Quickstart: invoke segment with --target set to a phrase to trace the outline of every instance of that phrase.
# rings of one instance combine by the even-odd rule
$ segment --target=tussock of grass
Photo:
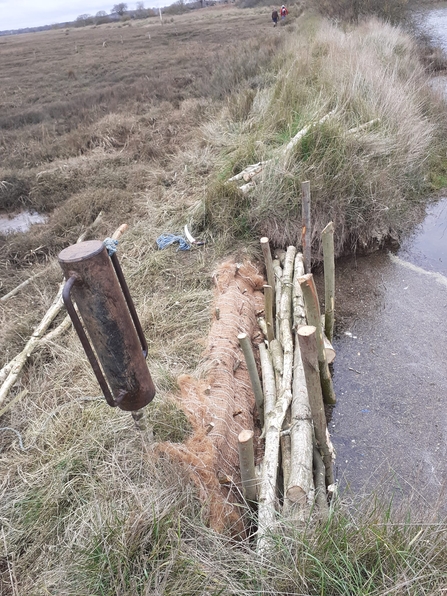
[[[247,165],[271,157],[275,164],[265,169],[262,183],[250,194],[249,200],[241,196],[239,218],[245,219],[244,230],[267,236],[279,247],[296,241],[300,215],[300,187],[302,181],[310,179],[313,203],[314,241],[317,249],[319,233],[328,221],[333,220],[336,227],[336,247],[338,255],[346,249],[361,249],[382,243],[389,237],[398,239],[412,223],[412,207],[430,188],[430,171],[435,165],[436,146],[443,143],[437,131],[437,119],[442,117],[422,66],[418,62],[416,46],[406,34],[379,21],[371,20],[348,33],[326,22],[291,35],[273,85],[251,97],[252,107],[241,123],[240,110],[246,103],[244,92],[222,116],[215,128],[222,155],[222,170],[229,173],[239,172]],[[312,127],[296,146],[290,159],[286,161],[275,153],[299,130],[335,109],[335,114],[323,124]],[[221,199],[213,198],[213,202],[225,205],[238,201],[227,199],[228,192],[222,184]],[[232,212],[229,206],[227,220],[211,222],[217,231],[228,227]],[[209,124],[206,131],[211,142],[215,131]],[[347,132],[371,121],[377,121],[363,129]]]

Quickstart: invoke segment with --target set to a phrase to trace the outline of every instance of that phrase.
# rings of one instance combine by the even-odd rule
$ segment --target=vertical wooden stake
[[[332,380],[329,370],[324,345],[318,297],[312,274],[307,274],[298,279],[303,293],[308,324],[316,327],[316,338],[322,391],[325,403],[333,405],[336,401]]]
[[[238,437],[238,447],[241,477],[243,492],[245,498],[250,505],[254,504],[257,500],[257,480],[255,472],[253,440],[254,433],[253,431],[243,429]]]
[[[335,283],[334,238],[334,225],[331,221],[323,230],[321,235],[323,251],[324,267],[325,293],[325,335],[331,343],[333,339],[334,315]]]
[[[274,292],[273,288],[269,285],[264,285],[264,298],[265,304],[264,308],[265,312],[265,318],[267,326],[267,338],[270,343],[275,337],[274,331],[273,310],[273,300]]]
[[[273,266],[275,277],[275,307],[276,312],[275,317],[275,336],[278,340],[280,337],[280,331],[279,316],[281,300],[282,292],[282,282],[283,270],[279,260],[275,259],[273,262]]]
[[[322,452],[322,456],[326,472],[326,486],[334,483],[332,464],[332,456],[327,437],[327,426],[324,408],[320,379],[318,353],[316,339],[316,328],[313,326],[303,326],[298,329],[298,337],[305,377],[314,427],[315,435],[318,445]]]
[[[264,258],[265,265],[266,269],[268,285],[272,288],[273,292],[273,297],[274,299],[275,285],[275,276],[273,268],[273,263],[270,249],[269,240],[267,237],[261,237],[260,242]]]
[[[301,184],[302,190],[302,233],[301,242],[303,250],[305,271],[310,274],[311,270],[311,206],[310,181],[306,181]]]
[[[262,428],[264,425],[264,415],[263,408],[264,398],[260,380],[259,377],[253,352],[251,342],[246,333],[242,333],[237,336],[244,355],[252,386],[259,416]]]

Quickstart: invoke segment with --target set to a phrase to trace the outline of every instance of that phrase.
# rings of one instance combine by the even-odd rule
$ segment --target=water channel
[[[447,507],[447,197],[428,207],[425,219],[394,253],[384,252],[367,257],[342,259],[337,264],[338,335],[334,341],[337,354],[334,370],[334,384],[338,401],[329,425],[336,452],[336,473],[342,494],[378,494],[385,498],[409,500],[431,510],[438,506],[445,514]],[[429,12],[427,26],[447,52],[447,6]]]

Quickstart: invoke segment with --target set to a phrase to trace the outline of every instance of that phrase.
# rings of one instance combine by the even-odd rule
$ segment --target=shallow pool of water
[[[447,361],[447,198],[428,208],[426,218],[395,254],[382,253],[367,257],[340,260],[337,269],[337,293],[339,334],[334,343],[337,353],[334,371],[334,383],[338,401],[333,413],[330,429],[337,453],[336,472],[343,490],[352,489],[354,493],[375,491],[384,494],[407,496],[432,506],[444,489],[447,479]]]
[[[45,223],[47,220],[46,216],[33,212],[25,211],[12,216],[6,215],[0,215],[0,233],[5,234],[9,234],[28,231],[33,224]]]

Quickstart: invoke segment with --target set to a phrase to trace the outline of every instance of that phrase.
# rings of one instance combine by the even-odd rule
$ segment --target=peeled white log
[[[317,443],[321,451],[326,473],[326,485],[333,484],[334,480],[333,473],[333,450],[328,441],[327,426],[320,380],[318,353],[316,341],[316,328],[313,326],[303,326],[298,329],[298,336],[307,388],[315,435]]]
[[[49,310],[47,311],[42,320],[36,328],[21,353],[18,355],[0,371],[0,382],[2,382],[0,389],[0,406],[3,404],[11,388],[15,383],[21,372],[27,360],[30,356],[55,317],[60,311],[63,305],[62,298],[62,293],[65,281],[60,286],[57,294]]]
[[[269,350],[271,354],[273,365],[275,372],[282,377],[284,365],[284,356],[281,344],[278,339],[274,339],[269,345]]]
[[[247,181],[252,177],[262,171],[263,167],[272,160],[266,160],[268,161],[263,161],[247,166],[244,170],[239,173],[228,179],[228,182],[238,181],[243,179]],[[246,177],[249,177],[248,180],[246,180]]]

